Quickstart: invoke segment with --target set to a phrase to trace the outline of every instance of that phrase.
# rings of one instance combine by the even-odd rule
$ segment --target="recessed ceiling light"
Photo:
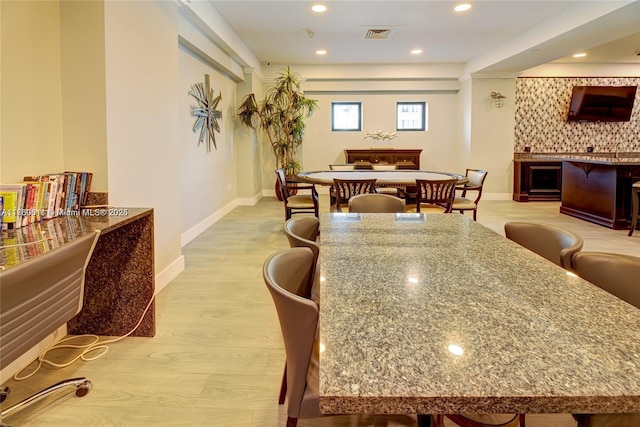
[[[580,58],[585,57],[588,55],[585,53],[578,53],[573,55],[573,58]]]
[[[471,4],[467,3],[463,3],[456,6],[455,6],[454,10],[457,12],[461,12],[469,10],[472,7]]]
[[[314,52],[318,55],[326,55],[328,51],[321,49]]]
[[[327,8],[325,5],[321,4],[315,4],[317,5],[313,5],[311,9],[315,12],[318,13],[326,12]]]
[[[414,55],[420,54],[424,51],[421,49],[414,49],[409,52]]]

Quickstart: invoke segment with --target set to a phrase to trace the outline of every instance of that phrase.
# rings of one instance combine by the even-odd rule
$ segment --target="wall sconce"
[[[504,99],[507,97],[496,91],[492,91],[490,94],[491,99],[494,101],[494,104],[496,108],[502,108],[504,104]]]

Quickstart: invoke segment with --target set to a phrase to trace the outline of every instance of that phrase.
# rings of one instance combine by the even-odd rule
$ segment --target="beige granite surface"
[[[462,215],[352,214],[321,214],[320,257],[321,290],[320,297],[320,339],[324,349],[320,356],[320,405],[324,413],[503,413],[640,412],[640,310],[624,302]],[[460,356],[452,353],[449,349],[452,343],[464,351]]]

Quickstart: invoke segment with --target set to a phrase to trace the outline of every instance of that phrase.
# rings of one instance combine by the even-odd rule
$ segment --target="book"
[[[15,221],[12,223],[7,221],[8,228],[18,228],[22,226],[23,220],[23,215],[25,212],[25,202],[27,195],[27,191],[26,184],[22,183],[15,184],[0,184],[0,192],[16,192],[15,207],[12,207],[12,212],[8,212],[9,208],[5,205],[5,212],[15,215]],[[8,203],[6,199],[4,203]],[[13,218],[10,214],[9,218]],[[3,223],[4,221],[4,215],[3,217]]]
[[[65,174],[73,174],[75,179],[74,192],[73,209],[78,209],[83,206],[87,205],[87,198],[90,191],[90,187],[93,173],[84,171],[82,172],[65,171]]]
[[[2,220],[3,228],[11,229],[15,227],[16,220],[17,216],[17,192],[13,191],[1,191],[0,195],[3,199]]]
[[[24,183],[27,184],[29,193],[29,206],[25,208],[28,210],[29,216],[29,224],[41,220],[45,193],[44,188],[45,190],[44,183],[39,181],[28,181]]]

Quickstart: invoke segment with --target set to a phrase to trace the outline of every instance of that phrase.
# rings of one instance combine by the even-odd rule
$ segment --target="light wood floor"
[[[153,338],[129,338],[111,345],[108,353],[98,360],[78,363],[63,369],[44,368],[29,380],[7,383],[14,389],[8,403],[14,402],[45,385],[76,376],[86,376],[94,382],[94,390],[85,397],[64,399],[4,420],[15,427],[28,426],[238,426],[247,427],[284,426],[285,409],[276,404],[284,358],[284,351],[275,309],[262,280],[261,267],[268,255],[288,246],[282,231],[283,211],[281,203],[266,197],[254,207],[238,207],[184,248],[187,269],[157,297],[157,335]],[[528,220],[557,224],[582,235],[585,240],[585,250],[600,250],[640,255],[640,231],[630,238],[625,231],[614,231],[559,214],[557,202],[517,203],[509,201],[482,201],[477,219],[500,234],[507,220]],[[416,426],[415,417],[342,416],[300,421],[299,426]],[[576,426],[570,415],[527,415],[528,427],[563,427]]]

